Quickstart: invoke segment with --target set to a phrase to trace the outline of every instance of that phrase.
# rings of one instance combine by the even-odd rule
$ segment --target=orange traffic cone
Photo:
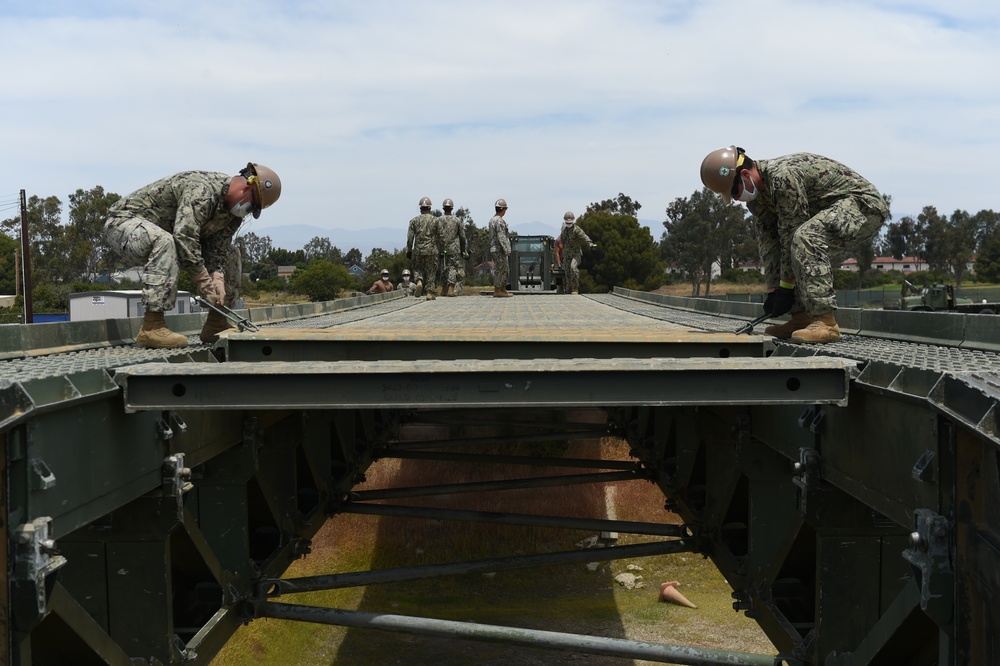
[[[678,581],[672,581],[661,584],[659,601],[672,603],[690,608],[697,608],[697,606],[688,600],[682,593],[677,590]]]

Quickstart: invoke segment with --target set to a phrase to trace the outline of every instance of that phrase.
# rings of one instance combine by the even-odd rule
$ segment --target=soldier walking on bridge
[[[579,266],[582,260],[583,247],[592,248],[594,244],[589,237],[580,227],[575,224],[575,214],[568,210],[564,215],[564,222],[560,236],[561,250],[557,255],[560,265],[564,268],[565,278],[564,293],[579,294]]]
[[[508,204],[501,198],[495,201],[495,214],[488,223],[491,257],[494,264],[494,297],[508,297],[513,296],[506,290],[506,285],[509,279],[509,256],[511,252],[511,248],[508,225],[504,219]]]
[[[105,238],[114,252],[130,265],[144,265],[141,276],[144,319],[136,340],[137,345],[148,348],[187,347],[187,338],[170,330],[165,323],[164,312],[175,306],[180,267],[189,271],[202,297],[211,304],[232,308],[237,300],[241,278],[240,253],[231,243],[247,214],[256,218],[280,197],[281,183],[274,171],[260,164],[250,163],[238,175],[201,171],[185,171],[163,178],[124,197],[111,206],[104,228]],[[222,331],[233,327],[225,316],[211,309],[199,337],[204,342],[215,342]]]
[[[437,274],[439,267],[440,238],[438,220],[431,212],[431,201],[429,197],[422,197],[419,202],[420,214],[411,219],[408,229],[407,246],[407,258],[413,261],[416,284],[415,295],[419,297],[422,293],[426,293],[426,300],[435,300]]]
[[[829,158],[809,153],[799,153],[758,161],[751,160],[742,148],[730,146],[710,152],[701,164],[701,179],[707,188],[721,195],[726,204],[733,199],[746,202],[753,216],[769,291],[764,304],[765,314],[780,316],[791,312],[791,321],[764,329],[768,335],[804,343],[825,343],[840,340],[840,331],[834,315],[836,304],[830,257],[870,242],[890,215],[886,202],[874,186],[853,170]]]
[[[440,239],[442,270],[444,285],[442,292],[443,296],[452,297],[457,296],[455,287],[460,278],[460,271],[467,253],[466,237],[464,225],[460,219],[451,213],[455,205],[452,199],[446,198],[442,205],[444,213],[438,220],[440,231]]]

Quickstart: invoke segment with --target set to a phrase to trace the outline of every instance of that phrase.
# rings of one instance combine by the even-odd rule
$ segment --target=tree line
[[[126,278],[114,285],[110,277],[129,269],[104,241],[103,228],[109,209],[121,197],[97,185],[89,190],[79,189],[69,196],[67,222],[63,223],[63,202],[56,196],[41,197],[34,195],[26,199],[33,303],[37,312],[66,312],[70,293],[92,290],[140,288],[138,284]],[[333,299],[344,292],[364,288],[383,267],[396,277],[409,265],[404,248],[374,248],[366,258],[357,247],[343,252],[330,238],[315,237],[298,250],[275,247],[270,237],[246,231],[234,238],[243,260],[243,293],[254,297],[262,291],[298,293],[316,301]],[[648,229],[641,226],[635,216],[642,205],[621,193],[617,197],[590,204],[577,222],[598,245],[585,256],[580,289],[591,292],[606,291],[616,285],[639,289],[654,289],[664,282],[664,265],[659,248]],[[454,213],[465,225],[467,243],[466,284],[490,284],[489,275],[476,279],[477,268],[490,260],[488,227],[478,227],[467,209],[462,207]],[[0,220],[0,294],[14,294],[17,283],[15,257],[20,248],[20,216]],[[295,266],[289,280],[278,277],[278,266]],[[195,290],[188,275],[181,273],[179,289]],[[367,270],[365,275],[357,278],[347,270],[356,264]]]
[[[658,243],[637,218],[642,204],[623,193],[588,205],[576,222],[598,246],[585,253],[581,275],[581,291],[595,293],[617,286],[649,291],[673,280],[685,280],[692,285],[692,295],[710,294],[713,263],[720,267],[724,278],[736,281],[763,280],[759,273],[740,270],[741,265],[760,261],[749,213],[744,206],[727,204],[706,188],[671,202],[665,209],[664,229]],[[108,277],[128,268],[104,241],[103,226],[108,210],[121,196],[97,186],[69,194],[67,222],[63,223],[63,203],[57,196],[27,198],[27,207],[34,304],[39,311],[66,311],[69,293],[96,289],[139,288],[133,281],[111,286]],[[235,238],[243,259],[245,293],[251,296],[263,291],[298,293],[316,301],[334,299],[342,292],[366,287],[371,275],[385,268],[395,277],[410,266],[403,248],[374,248],[366,258],[357,247],[343,252],[330,238],[315,237],[297,251],[273,246],[271,238],[246,231]],[[969,277],[965,267],[974,260],[976,280],[1000,283],[1000,214],[988,209],[972,214],[960,209],[947,217],[928,205],[915,218],[909,216],[887,223],[879,237],[856,253],[860,274],[849,276],[864,283],[874,256],[913,257],[927,264],[941,276],[960,285]],[[477,226],[467,208],[455,212],[465,225],[467,241],[466,284],[488,284],[489,277],[476,278],[476,268],[489,261],[489,229]],[[0,221],[0,294],[15,294],[15,251],[19,249],[20,216]],[[278,279],[278,266],[295,266],[290,280]],[[347,271],[353,264],[366,268],[367,274],[359,279]],[[188,276],[182,274],[180,288],[194,290]]]

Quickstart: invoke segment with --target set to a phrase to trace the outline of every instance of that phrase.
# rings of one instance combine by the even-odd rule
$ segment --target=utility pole
[[[32,287],[31,276],[30,247],[28,232],[28,219],[25,190],[21,189],[20,194],[21,226],[21,249],[23,277],[22,281],[24,297],[23,301],[24,305],[24,321],[26,324],[33,323]]]

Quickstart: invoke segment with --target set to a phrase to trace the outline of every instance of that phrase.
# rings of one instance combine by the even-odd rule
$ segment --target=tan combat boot
[[[221,332],[228,330],[237,330],[236,326],[224,316],[218,312],[210,309],[200,334],[200,340],[204,343],[213,343],[217,341]]]
[[[423,280],[417,280],[415,287],[415,297],[419,297],[423,295]]]
[[[431,300],[435,300],[436,298],[435,290],[429,287],[426,291],[426,300],[431,301]]]
[[[456,297],[457,295],[455,288],[455,283],[447,283],[444,291],[442,295],[448,297]]]
[[[832,312],[826,314],[814,317],[812,322],[805,329],[794,332],[791,337],[793,342],[806,343],[816,343],[821,344],[826,343],[835,342],[840,340],[840,330]]]
[[[163,312],[146,311],[141,328],[136,338],[136,345],[146,348],[172,348],[185,347],[189,344],[187,337],[170,331],[166,326]]]
[[[784,340],[789,340],[794,332],[807,328],[812,322],[812,316],[804,311],[792,313],[791,319],[787,322],[780,324],[767,326],[764,331],[765,335],[769,335]]]

